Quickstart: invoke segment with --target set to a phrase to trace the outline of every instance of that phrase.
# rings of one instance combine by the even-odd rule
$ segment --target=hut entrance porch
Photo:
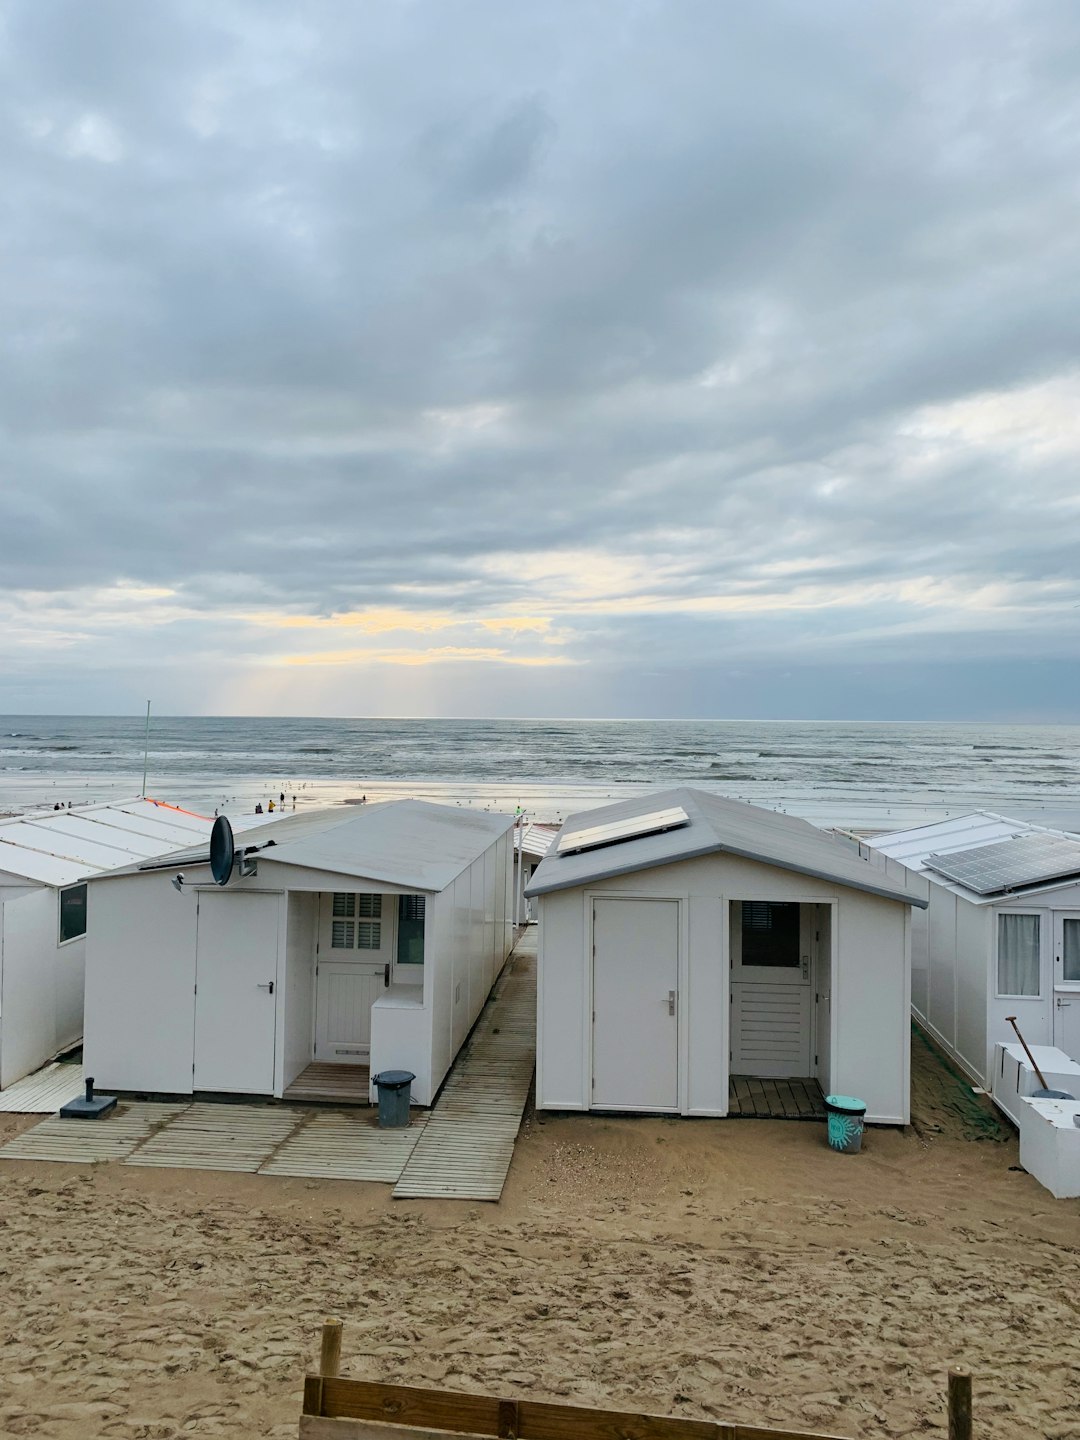
[[[804,1106],[819,1111],[819,1080],[828,1076],[830,1040],[829,993],[831,910],[829,904],[764,900],[735,900],[730,903],[730,1113],[800,1114]],[[756,1086],[752,1098],[744,1085],[741,1093],[736,1093],[735,1081],[785,1081],[789,1088],[781,1094],[772,1087],[766,1100],[761,1086]],[[753,1097],[755,1108],[746,1109]]]

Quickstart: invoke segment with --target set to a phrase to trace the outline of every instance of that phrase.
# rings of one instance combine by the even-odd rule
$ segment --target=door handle
[[[674,1016],[676,1013],[676,991],[671,989],[668,993],[668,997],[667,1002],[669,1011],[669,1015]]]
[[[273,980],[268,982],[260,982],[257,984],[257,988],[266,989],[271,996],[274,991],[274,984]]]
[[[1065,1001],[1058,996],[1056,999],[1056,1004],[1057,1008],[1069,1008],[1072,1002]]]
[[[391,966],[389,962],[386,962],[384,969],[383,982],[385,988],[389,988],[391,983]]]

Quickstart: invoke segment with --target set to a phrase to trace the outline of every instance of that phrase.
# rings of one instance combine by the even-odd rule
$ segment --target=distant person
[[[263,814],[263,807],[261,802],[257,802],[255,807],[254,814]]]
[[[286,798],[285,792],[280,792],[279,799],[280,806],[284,806]]]
[[[268,804],[268,812],[272,814],[275,810],[275,801],[271,798]]]

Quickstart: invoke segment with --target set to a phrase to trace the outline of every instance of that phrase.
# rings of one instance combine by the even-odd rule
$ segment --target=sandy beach
[[[389,1186],[9,1162],[0,1166],[0,1285],[4,1294],[0,1434],[51,1437],[291,1436],[296,1430],[302,1372],[313,1363],[323,1316],[345,1318],[345,1372],[371,1378],[630,1406],[663,1413],[804,1425],[855,1437],[943,1434],[945,1369],[959,1363],[974,1371],[978,1434],[1002,1438],[1024,1433],[1069,1440],[1080,1435],[1076,1326],[1080,1275],[1080,1202],[1057,1202],[1019,1169],[1016,1140],[916,1045],[913,1127],[872,1132],[860,1158],[831,1154],[818,1124],[528,1116],[501,1205],[390,1201]],[[4,1117],[4,1138],[32,1123],[30,1117]]]

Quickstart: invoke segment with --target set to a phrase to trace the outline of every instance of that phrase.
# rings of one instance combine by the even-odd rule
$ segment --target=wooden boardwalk
[[[729,1118],[754,1118],[800,1120],[809,1121],[826,1119],[822,1091],[817,1080],[811,1077],[778,1079],[769,1079],[732,1075],[729,1080]]]
[[[308,1065],[283,1093],[283,1101],[303,1104],[317,1102],[368,1106],[370,1102],[370,1074],[368,1065],[344,1065],[316,1061]]]
[[[83,1064],[66,1064],[54,1062],[16,1082],[0,1092],[0,1112],[28,1114],[54,1114],[62,1105],[84,1093]]]
[[[393,1192],[395,1198],[447,1198],[498,1201],[504,1186],[531,1083],[535,1061],[536,988],[536,930],[531,926],[515,949],[470,1038],[457,1059],[434,1108]]]

